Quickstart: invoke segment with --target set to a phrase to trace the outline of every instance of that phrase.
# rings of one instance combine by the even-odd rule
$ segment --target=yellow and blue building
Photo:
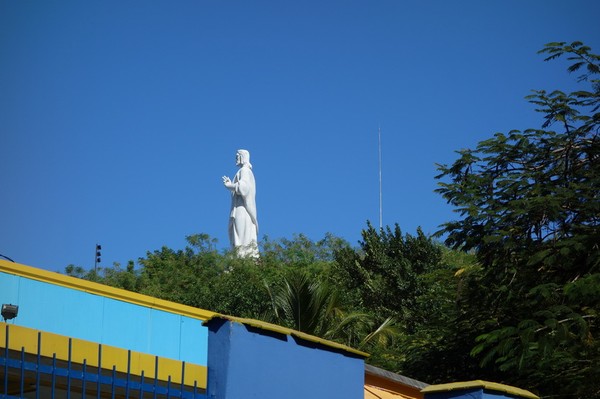
[[[535,399],[536,395],[512,387],[479,381],[432,386],[365,364],[366,353],[290,329],[255,320],[227,316],[19,264],[0,260],[0,302],[13,312],[0,325],[0,398],[200,398],[213,399],[272,398],[301,399],[309,398],[380,399],[443,399],[466,397],[496,398],[507,397]]]

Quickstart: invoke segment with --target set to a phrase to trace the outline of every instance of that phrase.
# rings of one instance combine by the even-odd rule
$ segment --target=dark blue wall
[[[466,399],[464,398],[473,399],[483,399],[483,389],[478,388],[474,389],[460,390],[441,392],[433,393],[426,393],[424,396],[425,399]]]
[[[424,399],[522,399],[523,397],[519,395],[511,395],[503,392],[488,390],[481,388],[473,388],[471,389],[460,389],[443,392],[429,393],[425,393]]]
[[[209,328],[208,347],[208,397],[216,399],[308,399],[364,399],[364,359],[353,354],[340,351],[317,343],[305,341],[291,336],[264,330],[217,318],[207,323]]]

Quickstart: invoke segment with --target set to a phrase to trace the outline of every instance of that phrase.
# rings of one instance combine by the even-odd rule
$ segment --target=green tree
[[[367,228],[363,231],[359,249],[347,247],[338,250],[335,256],[336,262],[331,278],[346,291],[347,300],[353,302],[356,308],[382,315],[388,315],[397,318],[408,332],[412,331],[421,318],[426,316],[417,311],[419,297],[426,291],[426,284],[421,276],[435,269],[440,263],[442,254],[440,245],[427,238],[419,228],[416,236],[402,234],[400,227],[396,224],[393,231],[389,226],[378,231],[367,221]]]
[[[261,265],[270,266],[287,269],[301,269],[305,270],[311,274],[315,275],[327,270],[333,261],[335,252],[339,250],[350,246],[346,241],[329,233],[327,233],[323,239],[317,241],[313,241],[303,234],[295,234],[292,239],[282,238],[278,240],[270,240],[266,235],[261,244],[261,255],[259,261]]]
[[[65,275],[96,282],[107,285],[124,289],[131,291],[139,291],[141,288],[142,280],[139,272],[135,269],[134,262],[130,260],[124,270],[119,263],[115,262],[112,267],[99,267],[96,269],[87,270],[82,267],[71,264],[65,267]]]
[[[354,312],[367,314],[382,324],[389,316],[396,320],[394,326],[398,332],[393,340],[385,345],[374,345],[369,348],[371,355],[367,362],[392,371],[399,372],[429,382],[446,382],[449,375],[465,375],[474,367],[467,367],[457,354],[464,354],[461,358],[468,358],[469,347],[460,346],[461,338],[467,330],[457,330],[457,306],[460,277],[454,275],[460,270],[464,271],[458,275],[467,275],[472,261],[469,256],[449,250],[425,235],[419,228],[416,235],[403,234],[398,225],[377,230],[369,222],[363,232],[359,248],[344,247],[337,251],[329,278],[339,290],[344,303]]]
[[[563,397],[600,397],[600,347],[598,341],[598,314],[600,308],[600,139],[598,135],[600,127],[600,82],[595,78],[600,72],[600,58],[580,42],[547,44],[540,52],[550,60],[565,56],[571,62],[568,72],[584,71],[577,80],[588,87],[571,93],[535,91],[527,98],[545,118],[541,129],[515,130],[507,134],[498,133],[492,138],[479,143],[476,149],[459,151],[460,156],[451,166],[441,165],[439,178],[443,179],[438,190],[448,202],[456,207],[461,219],[444,224],[442,233],[447,234],[446,243],[454,248],[474,251],[482,268],[480,273],[473,273],[466,283],[467,300],[463,308],[479,336],[472,350],[482,366],[493,367],[495,378],[536,390],[544,396]]]
[[[302,270],[291,270],[286,273],[281,280],[272,286],[266,285],[271,301],[271,307],[263,318],[271,322],[313,335],[339,342],[355,348],[364,349],[376,346],[386,347],[397,334],[393,318],[388,318],[378,325],[376,316],[365,313],[347,311],[340,299],[339,290],[323,279],[313,276]]]
[[[229,251],[219,252],[216,248],[217,241],[206,234],[196,234],[186,237],[187,244],[184,249],[175,250],[167,247],[147,252],[146,256],[139,259],[139,269],[135,268],[131,260],[125,270],[117,263],[112,267],[89,270],[73,265],[66,266],[65,272],[69,275],[117,287],[192,306],[241,317],[261,318],[271,308],[268,292],[265,288],[265,284],[272,286],[281,280],[285,273],[300,270],[309,274],[312,279],[317,279],[326,270],[330,268],[335,250],[348,245],[345,241],[330,234],[321,240],[314,242],[301,234],[289,239],[282,239],[274,241],[266,239],[261,245],[261,257],[257,260],[239,258]]]
[[[388,368],[430,383],[442,383],[487,378],[486,372],[469,354],[477,334],[473,328],[470,313],[465,311],[465,303],[469,303],[471,298],[466,294],[466,284],[473,275],[480,272],[480,268],[473,254],[442,247],[442,258],[440,264],[431,271],[420,276],[426,289],[417,299],[417,309],[421,316],[413,332],[405,335],[399,340],[394,361],[387,364]]]
[[[141,267],[141,275],[144,281],[140,292],[149,295],[200,308],[242,317],[254,317],[265,312],[268,307],[268,294],[264,291],[263,282],[265,278],[270,279],[276,274],[272,267],[258,264],[252,259],[239,259],[229,252],[219,253],[216,247],[216,241],[206,234],[198,234],[186,237],[188,244],[183,250],[174,250],[166,247],[152,252],[148,252],[146,257],[139,260]]]
[[[138,261],[141,266],[140,274],[144,282],[141,287],[140,292],[144,294],[196,307],[205,308],[205,298],[208,293],[211,281],[223,271],[224,267],[221,261],[221,257],[215,247],[215,240],[203,233],[186,237],[188,244],[183,250],[174,250],[165,246],[152,252],[148,251],[145,258],[140,258]]]

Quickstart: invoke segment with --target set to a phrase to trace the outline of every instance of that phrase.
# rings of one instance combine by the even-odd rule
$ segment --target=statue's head
[[[250,155],[248,151],[243,149],[241,149],[237,151],[236,158],[236,164],[240,166],[247,165],[251,167],[250,160]]]

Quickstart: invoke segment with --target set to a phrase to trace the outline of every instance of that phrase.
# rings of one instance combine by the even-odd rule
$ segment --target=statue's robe
[[[234,186],[231,190],[232,196],[232,203],[229,224],[229,236],[232,247],[237,249],[239,256],[247,256],[258,257],[257,241],[258,237],[258,227],[256,205],[255,197],[256,193],[256,188],[254,176],[251,168],[247,165],[243,165],[236,174],[232,182]]]

